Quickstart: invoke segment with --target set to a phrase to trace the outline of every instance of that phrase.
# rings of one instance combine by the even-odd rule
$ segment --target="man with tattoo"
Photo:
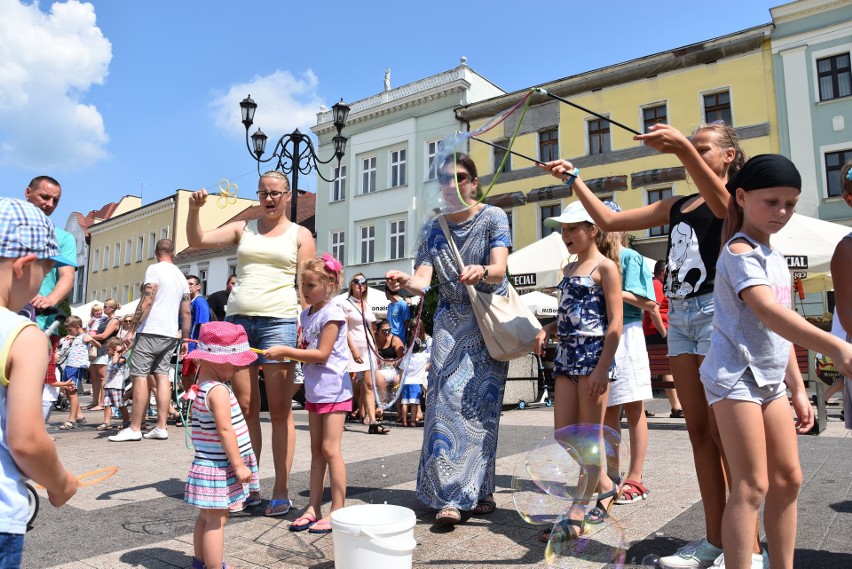
[[[180,357],[184,356],[188,347],[182,340],[189,338],[191,325],[190,294],[186,278],[173,263],[174,245],[170,239],[162,239],[156,243],[155,255],[158,262],[147,268],[141,298],[123,343],[132,349],[130,360],[133,401],[130,426],[108,438],[112,442],[138,441],[142,439],[168,439],[166,423],[171,394],[169,371],[172,356],[176,347],[180,346]],[[157,426],[143,435],[141,431],[150,396],[147,377],[150,373],[156,378]],[[175,318],[179,313],[180,329]]]

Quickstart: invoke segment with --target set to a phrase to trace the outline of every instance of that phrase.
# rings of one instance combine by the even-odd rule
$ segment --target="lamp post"
[[[310,137],[302,133],[297,129],[280,137],[276,143],[272,153],[268,158],[262,159],[268,138],[259,128],[249,137],[249,129],[253,122],[257,104],[250,96],[240,102],[242,122],[246,130],[246,144],[250,154],[257,161],[258,175],[260,175],[260,164],[277,159],[275,170],[291,175],[291,222],[297,222],[298,173],[308,175],[314,169],[323,180],[330,182],[335,181],[324,176],[319,167],[337,158],[339,167],[341,159],[344,155],[347,138],[342,136],[341,132],[351,108],[341,100],[333,106],[333,123],[337,130],[337,135],[333,137],[334,153],[329,159],[324,161],[319,159]]]

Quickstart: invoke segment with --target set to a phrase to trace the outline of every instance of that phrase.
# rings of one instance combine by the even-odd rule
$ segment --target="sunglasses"
[[[450,183],[455,178],[457,184],[461,184],[471,180],[470,175],[459,171],[454,177],[452,174],[439,174],[438,179],[440,184],[445,185]]]
[[[278,199],[286,193],[281,191],[274,190],[272,191],[257,191],[256,194],[260,200],[270,197],[274,199]]]
[[[355,284],[361,286],[365,285],[367,282],[365,278],[357,278],[352,280],[352,284]]]

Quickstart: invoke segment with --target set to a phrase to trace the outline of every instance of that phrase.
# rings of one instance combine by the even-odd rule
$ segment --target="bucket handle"
[[[392,553],[398,553],[407,554],[413,552],[417,545],[416,539],[412,538],[409,545],[396,547],[388,546],[381,542],[385,539],[381,536],[378,536],[369,531],[362,528],[360,531],[356,532],[356,536],[359,533],[365,535],[373,541],[373,545],[386,551]]]

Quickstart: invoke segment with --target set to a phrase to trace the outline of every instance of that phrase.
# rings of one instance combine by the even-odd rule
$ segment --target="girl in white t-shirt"
[[[747,567],[761,564],[761,555],[753,552],[754,529],[761,504],[765,502],[764,523],[773,567],[792,569],[797,523],[797,499],[802,480],[795,432],[808,432],[814,420],[791,341],[832,356],[839,371],[848,375],[852,372],[852,346],[811,325],[792,310],[790,277],[784,257],[770,246],[770,236],[781,230],[793,215],[801,190],[801,176],[791,161],[780,155],[753,156],[726,186],[731,195],[723,232],[723,247],[718,261],[714,298],[715,311],[710,349],[700,369],[702,382],[716,418],[721,440],[730,468],[730,496],[725,507],[722,526],[724,561],[715,561],[727,567]],[[786,393],[789,388],[797,421],[792,423]]]

